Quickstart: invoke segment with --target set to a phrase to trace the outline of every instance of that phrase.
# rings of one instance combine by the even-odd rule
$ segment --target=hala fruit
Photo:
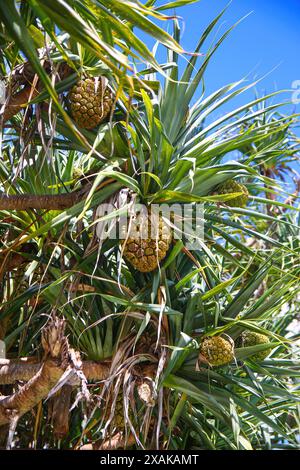
[[[172,238],[171,230],[168,224],[164,221],[162,216],[158,215],[153,212],[146,211],[146,213],[141,213],[134,219],[129,222],[129,230],[128,234],[123,234],[122,238],[124,239],[122,242],[124,258],[136,269],[141,272],[150,272],[156,269],[161,261],[164,259],[170,246]]]
[[[204,338],[200,346],[200,353],[210,365],[214,367],[218,366],[222,366],[227,364],[231,362],[234,358],[234,346],[232,341],[227,340],[220,336],[213,336]]]
[[[70,106],[72,115],[76,123],[82,128],[91,129],[100,124],[107,116],[111,111],[113,104],[112,92],[107,85],[107,79],[103,77],[98,77],[94,78],[88,78],[80,80],[71,90],[69,96]]]
[[[233,207],[243,207],[246,205],[249,195],[249,193],[247,189],[244,185],[239,183],[234,180],[229,180],[224,183],[218,186],[217,191],[218,194],[223,194],[242,193],[241,195],[228,200],[225,202],[228,206]]]
[[[241,335],[241,343],[242,347],[248,347],[255,346],[261,344],[267,344],[270,342],[268,336],[267,336],[263,334],[254,332],[249,330],[245,330]],[[263,361],[270,353],[271,349],[272,348],[261,351],[260,351],[251,356],[251,358],[255,361]]]

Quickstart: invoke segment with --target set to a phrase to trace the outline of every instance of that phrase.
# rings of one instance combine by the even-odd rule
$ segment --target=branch
[[[19,361],[6,359],[0,359],[0,385],[8,384],[12,384],[18,381],[28,381],[34,377],[38,373],[42,366],[42,363],[31,359],[24,359]],[[83,372],[88,381],[105,380],[109,375],[111,364],[109,361],[98,362],[92,361],[83,361]]]
[[[32,83],[36,75],[34,70],[29,62],[18,65],[12,72],[12,83],[13,87],[21,84],[25,84],[24,88],[16,94],[11,96],[8,103],[5,107],[3,115],[3,121],[4,123],[9,120],[22,109],[27,106],[30,101],[36,97],[43,90],[38,90],[39,86],[32,88]],[[62,62],[58,68],[55,84],[67,78],[73,71],[66,62]],[[43,66],[47,74],[51,74],[51,65],[48,60],[44,60]],[[9,85],[6,91],[7,96],[9,92]],[[43,57],[42,51],[40,58],[42,62],[42,55]]]
[[[45,360],[40,367],[36,374],[23,386],[16,392],[9,396],[0,398],[0,426],[9,423],[11,424],[20,417],[34,407],[49,394],[67,369],[72,369],[75,365],[72,359],[72,351],[69,347],[68,341],[64,333],[65,327],[65,321],[54,316],[48,326],[43,329],[42,336],[42,344],[45,356]]]
[[[0,359],[0,385],[12,384],[18,381],[29,381],[33,376],[37,374],[41,367],[41,363],[30,361],[30,362],[26,359],[18,361],[11,360],[7,359]]]
[[[93,178],[88,178],[88,176],[85,178],[89,181],[80,189],[69,193],[54,195],[35,195],[31,194],[17,195],[6,195],[0,194],[0,210],[23,210],[33,209],[56,210],[63,210],[71,207],[81,200],[85,198],[93,183]],[[112,178],[108,178],[99,185],[95,190],[98,191],[106,186],[115,182],[116,180]]]
[[[85,195],[85,190],[81,189],[70,193],[61,194],[57,195],[31,195],[33,194],[15,195],[10,196],[4,195],[0,195],[0,210],[21,210],[34,209],[57,210],[63,210],[71,207],[79,201]]]
[[[29,104],[28,102],[38,96],[39,92],[35,87],[33,90],[31,86],[27,86],[15,95],[11,97],[8,103],[5,108],[3,115],[3,121],[4,123],[12,118],[16,114]]]
[[[16,416],[21,416],[38,404],[41,400],[45,398],[63,374],[66,367],[58,366],[57,362],[51,359],[47,359],[43,364],[39,370],[19,391],[12,395],[0,399],[0,425],[8,423]]]
[[[52,399],[51,421],[53,428],[53,432],[57,439],[61,439],[68,434],[69,430],[69,419],[71,403],[71,397],[73,389],[72,385],[66,383],[55,395]]]

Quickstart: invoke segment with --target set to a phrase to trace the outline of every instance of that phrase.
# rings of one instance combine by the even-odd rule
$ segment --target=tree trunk
[[[20,381],[28,381],[37,374],[41,367],[41,363],[33,359],[23,359],[18,360],[0,359],[0,385],[11,384]],[[111,363],[108,361],[99,362],[89,361],[83,361],[83,372],[87,379],[91,381],[98,380],[103,380],[109,377]]]
[[[46,360],[38,372],[38,373],[14,394],[0,399],[0,426],[10,422],[16,415],[18,418],[34,407],[42,400],[46,397],[51,390],[57,383],[64,372],[64,368],[57,365],[57,363],[51,359]]]
[[[53,398],[52,413],[51,419],[53,427],[53,432],[57,439],[61,439],[67,435],[69,431],[69,422],[71,402],[71,397],[73,388],[72,385],[65,384]]]
[[[69,193],[56,195],[33,195],[29,194],[8,196],[6,195],[0,195],[0,210],[23,210],[34,209],[57,210],[63,210],[71,207],[82,198],[82,191],[80,190]]]
[[[10,97],[9,101],[4,110],[3,119],[4,123],[9,120],[23,108],[27,106],[28,102],[36,97],[40,92],[38,84],[33,90],[31,84],[36,76],[35,72],[30,63],[27,62],[17,66],[15,70],[12,74],[13,84],[28,84],[21,91]],[[55,82],[56,84],[60,81],[68,77],[73,71],[67,63],[63,62],[59,65],[58,74]],[[51,70],[50,63],[46,60],[43,64],[45,71],[49,74]]]
[[[22,109],[27,106],[28,102],[36,97],[40,93],[36,88],[32,89],[31,86],[27,86],[22,90],[15,95],[10,98],[9,102],[5,108],[3,116],[3,121],[4,123],[9,120]]]

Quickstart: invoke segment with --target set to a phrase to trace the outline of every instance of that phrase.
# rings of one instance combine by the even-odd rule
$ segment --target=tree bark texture
[[[18,360],[0,359],[0,385],[11,384],[20,381],[28,381],[34,377],[38,373],[42,365],[39,361],[25,360]],[[105,380],[109,375],[111,363],[108,361],[99,362],[89,361],[83,361],[83,372],[88,381]]]
[[[82,191],[80,190],[69,193],[56,195],[35,195],[29,194],[8,196],[6,195],[0,195],[0,210],[22,210],[33,209],[56,210],[63,210],[71,207],[82,198]]]

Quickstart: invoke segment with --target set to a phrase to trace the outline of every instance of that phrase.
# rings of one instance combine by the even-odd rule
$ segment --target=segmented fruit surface
[[[234,350],[233,343],[227,340],[220,336],[215,336],[213,337],[208,337],[204,338],[200,346],[200,354],[207,360],[210,365],[215,367],[225,365],[231,362],[234,358]]]
[[[123,394],[119,393],[115,403],[113,398],[110,399],[109,402],[104,408],[105,413],[104,418],[105,421],[110,420],[112,427],[120,429],[123,429],[125,426],[124,410],[123,401]],[[113,406],[114,408],[113,416],[111,416],[112,408]]]
[[[137,218],[130,221],[128,223],[127,233],[123,233],[122,237],[123,239],[121,243],[124,250],[123,253],[124,258],[136,269],[141,272],[150,272],[156,269],[158,265],[165,257],[170,246],[172,235],[169,225],[164,221],[162,216],[149,211],[145,214],[140,214]]]
[[[124,430],[126,423],[125,412],[124,405],[125,407],[123,394],[124,393],[120,392],[117,397],[116,401],[114,402],[115,398],[110,398],[109,402],[105,408],[105,414],[104,419],[105,421],[110,420],[110,425],[114,428],[120,430]],[[130,404],[129,404],[128,408],[128,412],[130,421],[134,421],[134,418]],[[114,406],[113,416],[111,416],[112,409]]]
[[[247,189],[243,184],[239,183],[234,180],[229,180],[224,183],[220,185],[219,185],[217,190],[218,194],[229,194],[241,192],[243,193],[242,195],[238,196],[226,201],[225,204],[231,207],[243,207],[247,204],[248,196],[249,198],[249,193]]]
[[[80,80],[72,89],[69,94],[69,98],[71,113],[76,123],[82,128],[91,129],[100,124],[108,115],[111,111],[113,103],[112,93],[107,85],[107,81],[103,76],[98,78],[88,78]]]
[[[117,399],[116,404],[114,418],[114,424],[116,428],[121,429],[125,427],[124,407],[123,402],[123,396],[124,395],[120,394]]]
[[[261,344],[265,344],[270,343],[268,336],[248,330],[246,330],[242,333],[241,338],[241,345],[244,347],[248,347],[255,346]],[[262,361],[270,354],[271,348],[256,353],[250,357],[255,361]]]

